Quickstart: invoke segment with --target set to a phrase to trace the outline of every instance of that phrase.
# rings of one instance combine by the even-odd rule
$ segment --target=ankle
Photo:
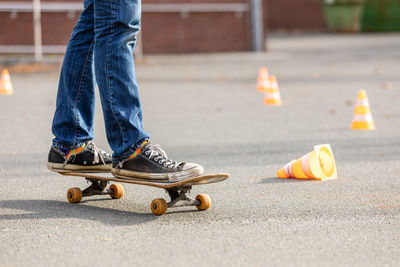
[[[70,156],[78,154],[80,152],[86,147],[87,143],[87,142],[84,143],[79,146],[79,147],[72,149],[67,148],[63,147],[54,147],[54,149],[60,152],[64,157],[67,161],[70,157]]]
[[[148,140],[144,140],[146,141],[143,141],[139,147],[135,150],[135,152],[130,155],[127,159],[131,159],[135,157],[140,154],[142,149],[144,146],[145,145],[148,143]]]

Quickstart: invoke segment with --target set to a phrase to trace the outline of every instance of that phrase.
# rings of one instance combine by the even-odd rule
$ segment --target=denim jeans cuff
[[[90,140],[87,140],[82,142],[77,144],[78,145],[68,145],[60,143],[54,141],[52,142],[52,146],[55,148],[61,148],[71,150],[76,149],[80,147],[88,141]]]
[[[121,156],[117,157],[113,157],[113,160],[111,161],[115,162],[113,163],[122,161],[126,159],[134,153],[143,143],[144,142],[149,140],[149,138],[147,137],[142,139],[131,147],[128,151],[122,154]]]

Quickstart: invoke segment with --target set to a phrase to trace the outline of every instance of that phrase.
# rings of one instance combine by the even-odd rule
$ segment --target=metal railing
[[[199,12],[234,12],[241,13],[249,11],[249,3],[209,3],[205,4],[199,3],[186,4],[182,3],[183,4],[142,4],[142,12],[178,12],[182,13]],[[41,2],[41,12],[59,12],[80,11],[84,8],[82,2]],[[12,2],[0,2],[0,12],[33,12],[33,2],[26,2],[14,1]]]
[[[32,0],[32,2],[22,1],[4,2],[0,2],[0,12],[9,12],[11,17],[16,18],[20,12],[34,12],[34,34],[35,46],[23,45],[0,45],[0,53],[30,53],[34,52],[37,60],[41,60],[41,53],[64,53],[66,46],[43,46],[41,39],[41,26],[40,19],[41,13],[52,12],[63,12],[72,14],[83,11],[83,2],[40,2],[40,0]],[[232,12],[240,16],[254,8],[260,8],[260,6],[254,6],[254,2],[261,2],[258,0],[250,0],[251,4],[247,3],[204,3],[178,4],[142,4],[142,12],[152,13],[156,12],[165,13],[180,13],[181,17],[187,17],[191,13],[208,12],[206,13],[225,12]],[[260,31],[261,20],[257,12],[257,17],[252,20],[252,24],[253,40],[260,40],[259,36],[254,36],[254,32],[259,35]],[[259,46],[254,47],[257,51]]]

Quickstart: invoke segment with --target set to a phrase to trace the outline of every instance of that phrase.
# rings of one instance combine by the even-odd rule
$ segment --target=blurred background
[[[270,34],[295,33],[309,33],[342,32],[353,33],[377,31],[400,31],[400,0],[233,0],[192,0],[142,0],[142,29],[136,53],[141,54],[181,53],[235,51],[259,51],[268,49],[268,38]],[[63,54],[73,28],[83,7],[82,1],[76,0],[44,0],[22,1],[0,0],[0,18],[2,31],[0,37],[0,54],[32,54],[36,51],[36,59],[41,60],[41,53],[48,54]]]

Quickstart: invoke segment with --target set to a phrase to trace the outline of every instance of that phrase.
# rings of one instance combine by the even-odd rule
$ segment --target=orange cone
[[[354,130],[375,130],[375,127],[370,109],[369,103],[366,91],[364,90],[360,90],[358,94],[357,101],[354,111],[354,115],[351,128]]]
[[[307,179],[330,180],[337,178],[337,173],[335,161],[331,147],[328,143],[323,145],[318,145],[314,146],[314,150],[296,160],[293,160],[287,164],[282,168],[278,170],[277,175],[280,178],[288,178]]]
[[[280,94],[277,80],[276,76],[272,75],[269,78],[269,84],[270,86],[264,91],[266,91],[264,99],[264,104],[266,105],[279,106],[282,104]]]
[[[0,94],[10,95],[13,94],[13,87],[12,87],[10,75],[7,69],[5,69],[1,72],[0,83]]]
[[[257,91],[262,92],[266,90],[269,86],[269,79],[268,81],[269,75],[268,70],[266,67],[262,67],[259,69],[259,73],[257,81]]]

